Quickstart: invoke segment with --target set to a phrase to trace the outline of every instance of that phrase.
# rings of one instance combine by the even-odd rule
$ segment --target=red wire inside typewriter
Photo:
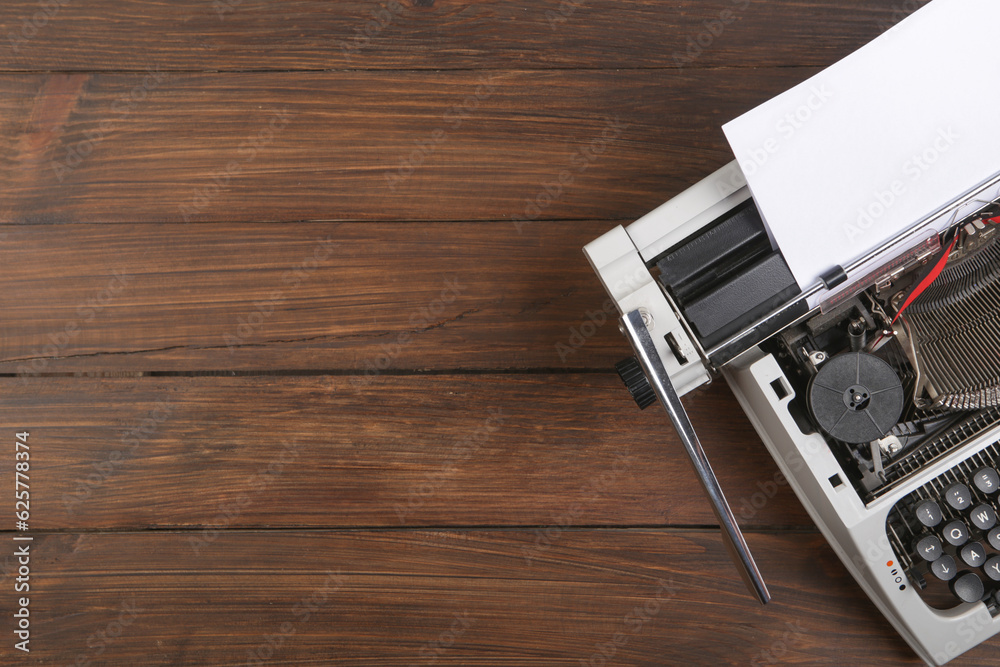
[[[894,324],[909,306],[934,283],[946,267],[949,257],[957,242],[957,239],[952,241],[948,247],[941,255],[938,261],[928,275],[913,289],[908,297],[893,319]]]
[[[956,244],[957,240],[953,240],[949,247],[945,250],[937,263],[930,272],[912,291],[893,319],[894,324],[907,308],[936,281],[946,266],[950,255]],[[985,220],[987,223],[1000,224],[1000,216]]]

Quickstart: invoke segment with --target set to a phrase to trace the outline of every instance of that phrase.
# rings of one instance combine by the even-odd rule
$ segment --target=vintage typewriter
[[[659,401],[668,412],[715,509],[726,543],[750,589],[762,603],[770,597],[679,398],[719,376],[724,377],[801,502],[856,580],[920,657],[930,665],[942,665],[1000,631],[1000,176],[976,186],[955,200],[946,202],[894,238],[827,272],[813,285],[798,285],[780,248],[775,246],[740,164],[733,162],[633,224],[614,229],[588,245],[584,252],[622,314],[620,326],[636,355],[618,365],[618,372],[641,409]]]

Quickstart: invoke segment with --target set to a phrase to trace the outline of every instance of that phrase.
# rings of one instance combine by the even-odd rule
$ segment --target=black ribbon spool
[[[904,392],[901,380],[893,368],[883,360],[870,354],[853,352],[835,356],[823,366],[808,388],[808,404],[815,423],[832,438],[850,444],[864,444],[883,438],[898,424],[904,407]]]

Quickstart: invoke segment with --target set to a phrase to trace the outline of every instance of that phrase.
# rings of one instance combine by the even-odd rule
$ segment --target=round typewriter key
[[[971,506],[972,500],[971,492],[965,484],[959,483],[954,483],[945,490],[945,499],[949,506],[958,511],[963,511],[967,509]]]
[[[954,580],[951,586],[953,594],[963,602],[970,603],[977,602],[981,600],[985,592],[984,586],[979,576],[973,573],[967,573]]]
[[[981,504],[973,509],[970,516],[972,522],[975,527],[982,531],[987,531],[993,528],[997,523],[997,516],[995,511],[989,505]]]
[[[957,565],[953,557],[949,555],[944,555],[930,564],[932,574],[939,579],[943,581],[949,581],[955,578],[957,571]]]
[[[988,560],[984,566],[984,571],[989,578],[994,581],[1000,582],[1000,557],[994,556]]]
[[[988,467],[984,467],[972,475],[972,480],[977,489],[984,494],[992,494],[1000,490],[1000,474],[994,468]]]
[[[943,550],[941,541],[935,536],[931,535],[923,537],[916,543],[915,550],[921,558],[928,562],[933,562],[942,556]]]
[[[919,504],[915,510],[915,514],[919,522],[926,527],[933,528],[939,525],[943,518],[942,512],[939,505],[930,499]]]
[[[963,522],[957,520],[949,523],[943,528],[943,535],[946,541],[956,547],[963,546],[969,539],[969,531],[967,527]]]
[[[971,567],[978,567],[984,564],[987,558],[986,548],[980,542],[972,542],[963,546],[960,553],[962,561]]]
[[[1000,551],[1000,528],[994,528],[989,532],[988,536],[988,540],[991,546],[996,550]]]

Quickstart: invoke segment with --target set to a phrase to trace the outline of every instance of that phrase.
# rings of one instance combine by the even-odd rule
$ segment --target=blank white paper
[[[809,288],[829,269],[851,263],[946,205],[973,191],[1000,173],[1000,52],[991,36],[1000,21],[1000,0],[934,0],[865,47],[796,87],[731,122],[723,128],[775,243],[780,248],[801,287]]]

